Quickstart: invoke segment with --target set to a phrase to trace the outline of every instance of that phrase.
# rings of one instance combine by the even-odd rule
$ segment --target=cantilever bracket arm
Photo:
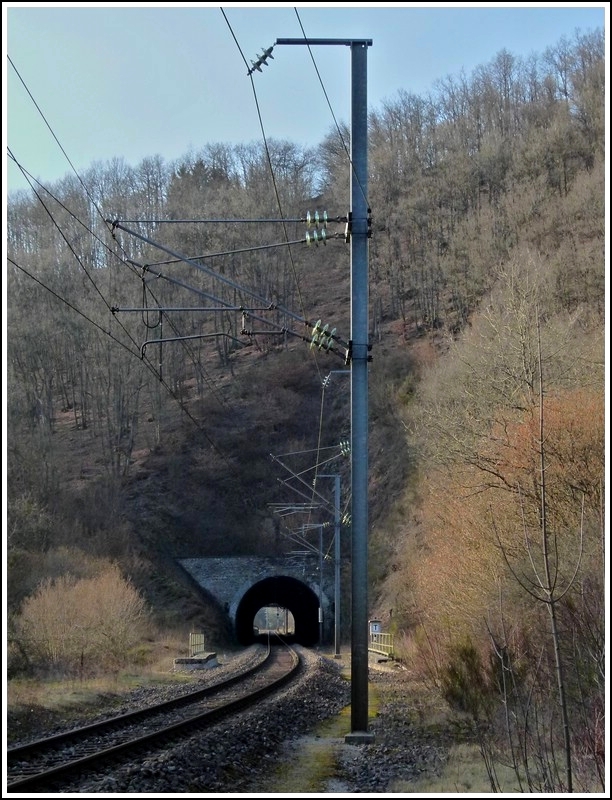
[[[148,345],[195,339],[212,338],[220,336],[226,336],[243,346],[245,346],[243,342],[227,333],[219,332],[220,333],[204,334],[198,334],[185,336],[151,339],[144,342],[141,347],[141,359],[143,359],[145,354],[145,350]]]

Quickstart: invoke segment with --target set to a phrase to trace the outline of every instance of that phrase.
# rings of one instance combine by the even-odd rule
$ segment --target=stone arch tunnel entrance
[[[334,628],[334,608],[335,577],[330,562],[323,560],[323,571],[319,554],[298,554],[290,556],[269,557],[249,556],[182,559],[179,563],[196,583],[210,595],[227,614],[236,640],[242,645],[252,644],[258,638],[253,625],[259,626],[262,619],[267,619],[266,609],[274,609],[270,616],[287,611],[286,619],[291,618],[292,638],[298,643],[309,647],[331,641]],[[322,606],[321,618],[319,620],[319,598]]]
[[[237,639],[241,645],[249,645],[255,642],[254,621],[258,611],[264,607],[275,606],[286,609],[293,615],[295,628],[294,638],[297,643],[310,647],[318,643],[320,637],[319,614],[319,600],[317,595],[304,583],[292,577],[277,575],[260,580],[248,589],[238,604],[235,615],[235,628]]]

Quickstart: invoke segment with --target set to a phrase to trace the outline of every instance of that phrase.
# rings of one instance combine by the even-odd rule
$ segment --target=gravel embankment
[[[350,703],[350,683],[342,676],[340,662],[322,656],[315,651],[303,650],[308,668],[299,684],[289,689],[279,698],[267,702],[271,713],[248,712],[237,722],[219,724],[209,733],[169,747],[157,754],[143,757],[142,761],[91,777],[65,791],[90,794],[127,793],[258,793],[279,762],[299,756],[301,739],[315,733],[319,723],[337,714]],[[336,766],[322,791],[339,793],[388,792],[397,780],[412,781],[426,774],[437,775],[444,764],[451,740],[420,720],[418,710],[407,688],[406,678],[399,669],[379,668],[373,663],[369,677],[380,701],[378,716],[371,721],[370,731],[374,734],[374,742],[366,745],[347,744],[342,740],[329,740]],[[126,698],[119,713],[164,700],[186,689],[182,686],[139,689]],[[195,683],[217,681],[248,660],[261,657],[254,649],[227,664],[205,671]],[[299,793],[307,790],[297,786],[290,791]]]

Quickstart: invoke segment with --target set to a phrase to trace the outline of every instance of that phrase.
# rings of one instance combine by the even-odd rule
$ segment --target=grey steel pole
[[[323,618],[322,595],[323,571],[323,525],[319,525],[319,608],[318,612],[319,616],[319,647],[322,647],[323,643]]]
[[[335,483],[335,514],[334,519],[335,529],[334,534],[335,538],[334,563],[335,571],[334,594],[335,628],[335,645],[334,658],[340,658],[340,626],[341,620],[340,605],[341,601],[340,584],[341,553],[340,544],[340,474],[334,475]]]
[[[334,583],[334,625],[335,631],[334,635],[335,643],[335,647],[334,658],[340,658],[341,620],[341,590],[340,592],[341,564],[340,531],[340,500],[341,478],[340,474],[333,473],[331,474],[318,474],[318,478],[334,478],[334,572],[335,576]]]
[[[369,354],[368,267],[368,220],[367,109],[367,45],[361,42],[351,44],[352,64],[351,101],[351,305],[351,442],[352,464],[352,582],[351,729],[354,738],[367,741],[368,721],[368,441],[368,358]]]
[[[373,735],[368,732],[368,607],[367,584],[368,560],[368,351],[368,285],[367,122],[367,48],[372,45],[372,40],[336,39],[304,39],[277,39],[276,44],[327,45],[337,44],[350,46],[351,50],[351,281],[351,441],[352,537],[351,701],[351,733],[346,736],[347,742],[364,743],[373,741]]]

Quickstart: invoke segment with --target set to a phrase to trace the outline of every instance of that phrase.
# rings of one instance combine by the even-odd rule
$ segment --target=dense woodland
[[[473,721],[488,765],[509,758],[529,790],[603,786],[605,716],[604,529],[605,383],[605,72],[603,31],[576,34],[525,61],[504,50],[471,75],[446,76],[424,97],[405,91],[369,113],[370,299],[370,609],[396,637],[399,656]],[[292,477],[339,470],[342,480],[344,568],[350,576],[350,464],[340,443],[350,438],[349,382],[340,374],[350,333],[348,216],[350,131],[342,125],[313,150],[276,140],[233,146],[211,143],[171,164],[157,154],[132,167],[119,158],[45,188],[32,179],[32,191],[9,196],[7,214],[7,559],[10,670],[71,670],[69,639],[46,643],[38,625],[60,595],[75,614],[92,592],[120,603],[123,619],[144,618],[144,597],[156,624],[199,623],[214,636],[224,636],[223,619],[182,583],[175,559],[194,556],[286,553],[297,545],[272,504],[305,502],[310,490]],[[114,631],[116,657],[125,654],[135,627],[125,624]],[[315,321],[335,331],[325,347],[311,346]],[[307,213],[320,215],[305,243]],[[316,491],[329,497],[332,487],[321,480]]]

